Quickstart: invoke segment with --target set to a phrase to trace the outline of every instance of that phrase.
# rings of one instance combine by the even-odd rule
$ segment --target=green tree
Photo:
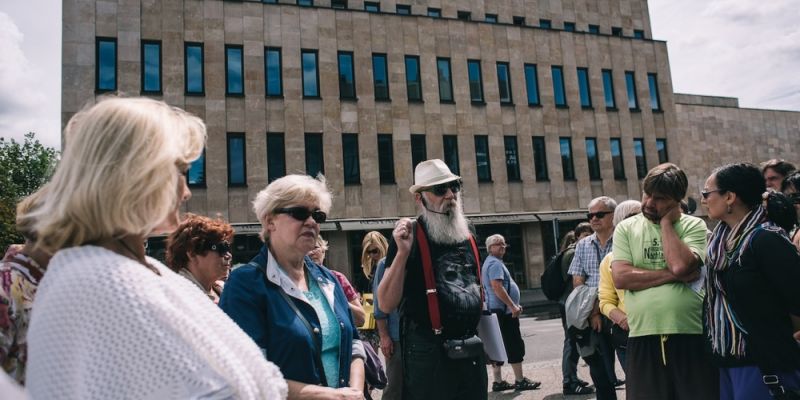
[[[54,171],[59,159],[59,152],[55,149],[41,144],[35,137],[35,133],[31,132],[25,135],[24,141],[18,142],[13,139],[0,138],[0,251],[4,251],[10,243],[21,243],[23,239],[15,229],[16,205],[20,200],[34,192],[48,180]]]

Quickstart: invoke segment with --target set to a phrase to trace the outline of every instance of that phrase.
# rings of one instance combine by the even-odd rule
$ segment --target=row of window
[[[116,38],[97,38],[97,91],[116,91]],[[142,93],[161,93],[161,43],[157,41],[142,41]],[[185,91],[187,95],[204,95],[203,44],[186,42],[185,47]],[[225,45],[226,94],[230,96],[244,96],[243,46],[239,45]],[[266,96],[279,97],[283,96],[282,71],[282,54],[280,48],[266,46],[264,50],[265,86]],[[301,52],[302,82],[302,91],[304,98],[320,98],[320,85],[318,51],[304,48]],[[342,100],[357,100],[355,68],[353,52],[341,51],[337,53],[339,93]],[[372,75],[375,101],[390,101],[387,54],[372,53]],[[407,100],[414,102],[422,101],[422,90],[420,60],[419,56],[405,55]],[[450,58],[438,57],[436,61],[439,101],[445,103],[455,102]],[[468,83],[471,102],[477,104],[485,103],[481,60],[468,59],[467,63]],[[495,67],[500,103],[507,105],[513,104],[510,64],[506,62],[497,62]],[[537,64],[524,63],[524,72],[527,103],[532,106],[540,105]],[[554,100],[556,107],[567,107],[567,97],[562,66],[550,66],[553,88]],[[593,108],[588,68],[580,67],[576,69],[579,92],[580,105],[584,108]],[[609,110],[616,110],[612,70],[602,69],[602,78],[605,107]],[[624,75],[627,93],[627,105],[630,110],[639,110],[634,71],[625,71]],[[650,97],[651,110],[661,110],[656,73],[647,73]]]
[[[247,185],[245,133],[227,133],[228,185],[234,187]],[[345,132],[342,137],[343,171],[345,185],[361,184],[358,134]],[[267,177],[270,182],[286,174],[285,142],[283,133],[267,133]],[[391,134],[377,134],[379,180],[381,184],[395,184],[394,148]],[[324,171],[322,133],[305,133],[305,159],[306,173],[313,176]],[[492,182],[492,174],[488,135],[474,135],[477,177],[479,182]],[[506,174],[508,182],[521,181],[517,136],[503,136]],[[548,181],[549,177],[545,136],[533,136],[532,147],[534,162],[534,174],[536,181]],[[576,180],[571,137],[561,137],[558,142],[564,180]],[[443,160],[455,174],[460,174],[458,139],[457,135],[443,135]],[[601,174],[597,138],[585,138],[585,145],[590,180],[601,180]],[[614,179],[621,180],[626,179],[623,159],[621,138],[610,138],[610,146]],[[420,162],[427,159],[426,137],[421,134],[411,134],[412,169]],[[644,147],[644,138],[633,138],[633,147],[638,179],[644,178],[648,170]],[[188,183],[192,186],[205,186],[205,153],[199,159],[193,162],[188,173]],[[659,163],[668,162],[666,139],[655,139]]]

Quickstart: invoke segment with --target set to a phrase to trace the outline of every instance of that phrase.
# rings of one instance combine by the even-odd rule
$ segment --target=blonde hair
[[[618,204],[614,211],[613,222],[614,227],[633,214],[637,214],[641,212],[641,202],[637,200],[627,200]]]
[[[27,240],[36,242],[35,241],[37,237],[34,227],[35,219],[26,217],[39,206],[45,190],[39,190],[21,200],[17,205],[16,210],[16,231]]]
[[[307,175],[292,174],[282,177],[274,181],[258,193],[253,203],[253,209],[259,221],[262,225],[260,236],[263,241],[268,242],[269,234],[266,228],[266,221],[269,216],[273,215],[275,210],[281,208],[300,203],[317,203],[321,211],[328,213],[332,203],[332,196],[327,186],[325,177],[320,173],[316,179]]]
[[[116,238],[128,235],[145,236],[154,230],[175,208],[179,201],[177,190],[181,175],[191,161],[199,157],[204,146],[206,135],[205,125],[200,119],[163,102],[145,98],[124,98],[108,97],[81,111],[72,118],[65,129],[66,146],[61,160],[50,182],[39,190],[41,197],[40,206],[21,218],[22,225],[33,219],[33,229],[38,235],[37,245],[50,254],[60,249],[109,238]]]
[[[490,236],[485,240],[486,249],[488,250],[490,246],[498,242],[501,242],[505,240],[503,236],[499,234],[494,234]]]
[[[371,231],[367,233],[362,241],[362,249],[361,264],[364,275],[369,279],[372,277],[373,268],[377,263],[372,259],[367,251],[370,246],[374,246],[378,249],[380,257],[377,259],[385,258],[388,247],[388,243],[385,237],[380,233],[376,231]]]
[[[316,246],[322,249],[327,252],[328,248],[328,241],[324,240],[321,235],[318,235],[316,241]]]

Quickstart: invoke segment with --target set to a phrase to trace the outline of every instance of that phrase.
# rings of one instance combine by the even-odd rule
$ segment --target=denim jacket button
[[[313,330],[313,331],[315,334],[319,334],[320,333],[320,329],[315,327]]]

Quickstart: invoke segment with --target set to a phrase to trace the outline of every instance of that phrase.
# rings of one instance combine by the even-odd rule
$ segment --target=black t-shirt
[[[459,338],[476,334],[482,308],[479,277],[475,257],[469,240],[453,245],[445,245],[434,242],[428,238],[438,297],[441,321],[443,328],[442,337],[447,338]],[[403,322],[412,321],[422,330],[432,331],[428,307],[422,262],[416,237],[410,255],[407,261],[402,300],[400,306],[400,314]],[[392,236],[390,240],[386,261],[386,268],[390,267],[397,252],[397,246]],[[425,225],[423,220],[423,230]]]

